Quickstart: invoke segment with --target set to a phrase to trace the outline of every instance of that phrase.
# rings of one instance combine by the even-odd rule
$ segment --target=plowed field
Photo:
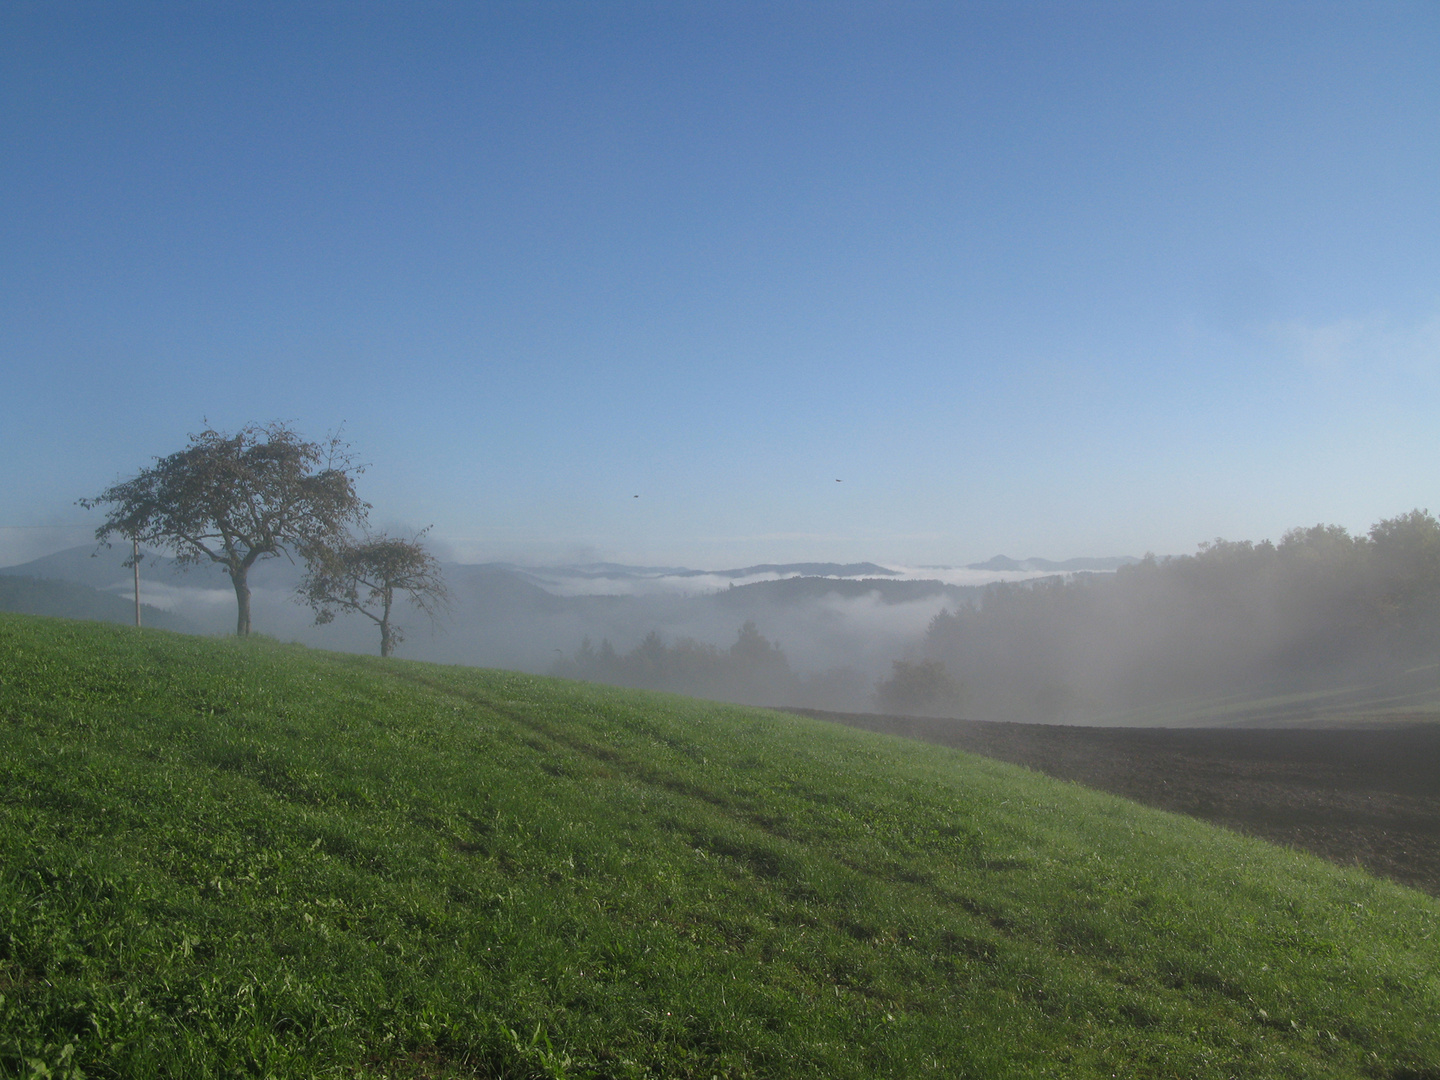
[[[1440,723],[1420,722],[1351,729],[1156,729],[1080,727],[798,711],[816,718],[946,745],[1028,767],[1162,809],[1187,814],[1247,834],[1314,853],[1338,863],[1361,867],[1440,897]]]

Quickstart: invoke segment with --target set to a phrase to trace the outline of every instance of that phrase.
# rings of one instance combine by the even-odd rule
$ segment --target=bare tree
[[[374,621],[381,631],[381,657],[390,657],[404,635],[401,628],[392,624],[392,611],[398,591],[407,594],[410,604],[433,619],[448,606],[449,594],[437,559],[424,548],[423,539],[428,527],[410,539],[391,537],[383,533],[310,553],[308,573],[300,588],[300,597],[316,611],[316,624],[330,623],[339,612],[355,611]]]
[[[249,570],[261,558],[302,555],[339,543],[351,525],[363,525],[368,507],[355,493],[354,476],[363,471],[337,434],[319,443],[307,441],[285,422],[250,424],[231,434],[210,429],[190,434],[187,448],[155,461],[157,465],[78,503],[87,509],[107,505],[111,508],[95,538],[106,547],[112,534],[170,551],[180,564],[218,563],[230,577],[237,599],[237,636],[251,632]]]

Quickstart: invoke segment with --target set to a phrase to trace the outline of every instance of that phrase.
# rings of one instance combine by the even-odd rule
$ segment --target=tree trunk
[[[235,591],[237,600],[237,620],[236,635],[242,638],[249,635],[251,628],[251,593],[247,583],[248,567],[243,566],[237,569],[232,567],[229,571]]]
[[[387,658],[392,655],[394,643],[390,626],[390,617],[392,597],[390,590],[386,589],[383,596],[383,610],[380,625],[382,638],[381,643],[381,652],[382,658]]]

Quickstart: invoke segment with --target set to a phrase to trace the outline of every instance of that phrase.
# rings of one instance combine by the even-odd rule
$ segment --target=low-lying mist
[[[875,565],[805,564],[715,572],[612,566],[526,568],[510,564],[452,564],[443,567],[451,596],[448,614],[432,623],[397,604],[397,615],[405,634],[398,656],[432,661],[572,675],[752,703],[848,710],[869,709],[876,678],[888,670],[892,659],[919,642],[934,616],[975,591]],[[364,652],[378,649],[378,636],[369,621],[355,617],[316,627],[311,610],[293,601],[303,568],[276,558],[258,563],[250,575],[252,615],[256,632],[326,648]],[[233,631],[235,600],[228,578],[215,567],[199,566],[178,572],[171,561],[151,553],[142,562],[142,595],[200,633],[224,634]],[[85,547],[4,571],[80,582],[119,596],[129,596],[131,572],[121,566],[123,552]],[[700,651],[728,652],[747,624],[781,653],[790,678],[764,681],[736,671],[723,675],[692,661]],[[586,642],[622,656],[657,640],[668,650],[691,656],[685,677],[650,666],[650,676],[637,676],[640,667],[611,670],[576,666]]]
[[[397,608],[405,637],[397,655],[439,662],[525,670],[763,705],[1053,723],[1170,723],[1179,702],[1277,700],[1365,684],[1369,701],[1394,708],[1440,698],[1440,523],[1420,510],[1378,523],[1365,536],[1322,525],[1289,531],[1278,543],[1214,541],[1188,557],[1092,560],[1103,572],[1001,558],[925,578],[921,569],[815,563],[718,571],[595,565],[536,569],[506,564],[447,564],[450,612],[433,623]],[[258,564],[250,579],[256,632],[338,650],[376,652],[379,635],[366,619],[350,618],[320,627],[293,597],[303,569],[279,559]],[[207,566],[176,574],[170,561],[151,554],[142,564],[144,599],[200,633],[228,633],[234,624],[234,594],[224,573]],[[131,582],[120,552],[74,549],[3,573],[61,578],[126,596]]]

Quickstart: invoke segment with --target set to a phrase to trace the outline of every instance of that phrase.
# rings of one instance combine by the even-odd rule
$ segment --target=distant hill
[[[826,676],[825,690],[789,703],[852,711],[867,709],[874,681],[921,639],[936,612],[979,604],[984,587],[954,584],[868,562],[810,561],[754,564],[713,571],[673,566],[639,566],[597,562],[535,568],[500,562],[442,564],[452,600],[444,616],[431,622],[402,602],[398,613],[405,636],[400,656],[448,663],[540,671],[577,654],[586,641],[627,654],[655,631],[669,648],[684,640],[727,650],[744,624],[752,621],[758,633],[782,646],[800,681]],[[369,621],[356,616],[316,627],[313,612],[294,598],[302,567],[276,557],[258,562],[251,575],[254,628],[267,636],[353,652],[377,649],[377,637]],[[141,564],[142,598],[186,621],[179,625],[151,615],[146,622],[208,634],[233,633],[236,605],[229,579],[216,565],[181,567],[160,552],[148,552]],[[111,595],[82,605],[28,607],[29,611],[131,621],[127,598],[131,582],[125,545],[98,550],[88,543],[0,571],[0,577],[63,580]],[[968,572],[960,576],[981,582],[1010,575]],[[110,615],[94,607],[106,602]]]
[[[134,620],[133,601],[84,585],[63,581],[14,575],[0,576],[0,611],[129,624]],[[186,619],[147,604],[141,603],[142,625],[187,633],[197,632],[197,628]]]
[[[129,580],[132,572],[122,564],[130,554],[129,548],[123,550],[118,546],[107,549],[88,544],[52,554],[21,564],[0,569],[0,576],[45,579],[68,582],[100,589]],[[142,560],[142,577],[150,576],[158,557],[147,552]]]
[[[760,564],[739,568],[708,570],[680,567],[635,566],[613,563],[550,566],[539,568],[510,563],[467,564],[514,573],[541,580],[558,578],[576,580],[651,580],[659,578],[683,579],[704,577],[737,579],[765,575],[855,578],[898,576],[899,572],[872,562],[842,564],[829,562],[803,562],[784,564]]]
[[[67,581],[101,589],[131,582],[132,570],[123,564],[130,557],[130,549],[121,543],[105,549],[89,544],[68,549],[21,564],[0,568],[0,576],[18,576]],[[200,588],[231,588],[230,581],[218,564],[180,565],[175,559],[154,551],[142,551],[141,580],[177,586]],[[281,557],[260,560],[250,572],[251,587],[292,587],[300,578],[303,568]]]
[[[738,578],[766,574],[775,574],[811,577],[862,578],[882,576],[898,576],[897,571],[870,562],[845,564],[814,562],[808,563],[776,564],[761,564],[738,569],[717,571],[690,571],[695,574],[712,574],[716,576]]]
[[[791,604],[833,596],[850,599],[876,595],[886,604],[907,603],[938,595],[957,601],[978,592],[979,588],[950,585],[937,580],[895,580],[884,578],[837,578],[813,576],[799,576],[738,585],[714,594],[713,599],[720,603],[743,606],[759,600],[778,605]]]
[[[1121,567],[1138,563],[1139,559],[1132,556],[1089,558],[1074,558],[1058,562],[1036,557],[1018,560],[998,555],[985,562],[968,564],[965,569],[996,571],[1039,571],[1059,573],[1085,571],[1114,571]]]
[[[548,572],[579,579],[602,579],[630,577],[682,576],[701,572],[682,567],[639,566],[605,562],[539,567],[506,562],[494,562],[479,564],[455,564],[496,569],[527,575],[537,572]]]
[[[487,613],[492,617],[503,614],[512,617],[523,613],[552,615],[567,612],[577,607],[576,598],[558,596],[548,591],[522,572],[500,564],[442,564],[442,571],[452,594],[452,605],[463,605],[470,610]]]

